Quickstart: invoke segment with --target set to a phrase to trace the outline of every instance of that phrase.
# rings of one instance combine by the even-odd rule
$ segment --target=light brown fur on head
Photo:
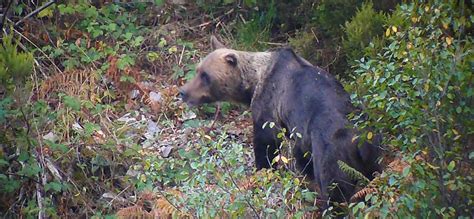
[[[211,37],[211,46],[214,50],[199,63],[196,69],[196,77],[183,86],[180,93],[186,103],[191,106],[218,101],[230,101],[244,103],[249,105],[255,89],[268,65],[271,58],[271,52],[251,52],[239,51],[226,48],[215,37]]]

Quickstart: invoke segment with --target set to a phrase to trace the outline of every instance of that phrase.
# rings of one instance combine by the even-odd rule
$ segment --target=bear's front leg
[[[253,140],[254,145],[255,161],[257,170],[264,168],[268,168],[272,167],[271,163],[278,153],[277,148],[279,144],[279,140],[278,142],[276,135],[277,134],[275,128],[266,127],[262,128],[264,122],[254,122],[254,142]]]

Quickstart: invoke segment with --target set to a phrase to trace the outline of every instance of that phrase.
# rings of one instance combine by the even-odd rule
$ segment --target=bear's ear
[[[237,58],[236,54],[232,53],[228,53],[230,54],[226,54],[224,58],[228,64],[232,66],[236,66],[237,64]]]
[[[211,49],[214,50],[222,48],[226,48],[226,46],[222,43],[213,35],[212,35],[210,40],[211,44]]]

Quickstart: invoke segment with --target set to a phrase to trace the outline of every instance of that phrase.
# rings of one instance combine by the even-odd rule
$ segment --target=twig
[[[215,114],[214,119],[209,129],[210,130],[212,130],[214,127],[216,121],[217,121],[219,113],[220,113],[220,104],[217,104],[217,108]]]
[[[33,181],[37,183],[39,183],[39,181],[34,178],[33,178],[29,176],[15,173],[11,173],[8,172],[4,173],[5,175],[16,176],[20,177],[24,178],[23,177]]]
[[[160,193],[161,196],[172,206],[179,212],[182,214],[184,213],[173,203],[169,200],[163,192],[158,189],[157,192]]]
[[[232,175],[232,174],[228,166],[228,164],[224,158],[218,154],[219,157],[221,157],[224,164],[224,166],[226,170],[229,174],[229,176],[233,185],[235,186],[240,193],[242,193],[242,192],[240,188]],[[260,216],[257,211],[247,198],[246,196],[245,201],[252,210],[257,218],[259,219],[260,217]],[[252,192],[251,189],[250,192]]]
[[[333,60],[325,66],[324,65],[323,69],[327,69],[328,71],[329,66],[335,63],[339,57],[340,53],[340,51],[341,47],[339,45],[336,50],[336,54]]]
[[[3,27],[5,23],[7,16],[7,14],[11,6],[11,4],[16,0],[13,0],[9,1],[9,2],[7,6],[3,12],[2,20],[0,24],[0,30],[3,30]]]
[[[319,40],[316,34],[315,33],[313,28],[311,28],[311,31],[316,40],[317,43],[319,43]]]
[[[258,43],[270,45],[281,46],[287,46],[287,44],[285,43],[281,43],[269,42],[261,41],[257,41]]]
[[[181,65],[182,60],[184,53],[185,49],[185,45],[183,45],[182,51],[180,55],[179,62],[178,60],[178,65]]]
[[[130,188],[131,185],[128,185],[128,186],[116,195],[114,197],[110,202],[109,200],[108,206],[111,206],[113,201],[116,199],[129,188]]]
[[[26,40],[40,51],[51,63],[58,71],[58,72],[63,73],[60,69],[54,62],[45,52],[34,43],[21,33],[15,29],[13,27],[13,31],[19,35]],[[39,63],[36,64],[39,65]]]
[[[41,142],[39,143],[40,145],[40,149],[41,153],[38,153],[35,149],[30,139],[29,135],[31,128],[30,130],[31,127],[25,113],[24,112],[22,107],[19,107],[20,111],[22,115],[22,117],[27,127],[26,139],[30,149],[34,151],[33,155],[42,171],[37,175],[39,179],[36,184],[36,193],[39,211],[38,215],[38,219],[43,219],[44,217],[45,210],[43,206],[44,199],[42,195],[43,190],[47,180],[44,173],[44,159],[42,156],[43,152],[43,148]]]
[[[14,24],[14,28],[15,27],[22,23],[27,19],[30,17],[34,16],[35,15],[48,7],[56,2],[56,0],[52,0],[48,2],[42,6],[38,8],[24,17],[20,20]]]

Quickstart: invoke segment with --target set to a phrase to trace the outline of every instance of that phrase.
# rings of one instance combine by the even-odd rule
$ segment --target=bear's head
[[[196,76],[190,81],[180,88],[180,92],[179,93],[183,100],[185,102],[190,106],[195,106],[205,103],[209,103],[219,101],[248,102],[248,100],[244,99],[248,92],[244,89],[242,78],[242,71],[239,66],[239,51],[233,50],[227,48],[213,36],[211,38],[211,48],[214,50],[204,58],[198,65],[196,69]]]

